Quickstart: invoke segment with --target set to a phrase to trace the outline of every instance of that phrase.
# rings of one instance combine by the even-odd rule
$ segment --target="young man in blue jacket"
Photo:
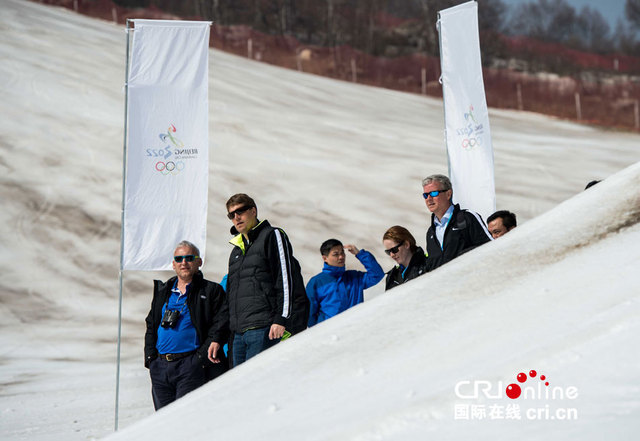
[[[336,239],[329,239],[323,243],[320,249],[324,265],[322,272],[311,279],[306,286],[306,292],[310,302],[309,327],[336,315],[363,301],[363,291],[377,284],[383,278],[385,273],[372,254],[365,250],[361,250],[350,244],[345,246]],[[366,272],[345,269],[345,249],[354,255],[364,265]]]

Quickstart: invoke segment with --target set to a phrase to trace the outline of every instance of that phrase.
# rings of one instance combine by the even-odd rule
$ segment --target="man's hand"
[[[356,255],[359,251],[359,250],[355,245],[351,244],[346,244],[348,245],[344,245],[344,248],[354,255]]]
[[[219,363],[221,362],[220,358],[217,357],[217,354],[221,347],[219,343],[215,342],[212,342],[209,347],[208,350],[208,359],[213,363]]]
[[[281,325],[276,324],[272,324],[270,329],[269,336],[269,340],[279,339],[283,336],[285,331],[285,327]]]

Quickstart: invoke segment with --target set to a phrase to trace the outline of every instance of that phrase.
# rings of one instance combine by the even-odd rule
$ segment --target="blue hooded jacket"
[[[363,301],[363,291],[375,285],[383,278],[385,273],[372,254],[364,250],[360,250],[355,257],[363,264],[367,271],[345,270],[345,267],[335,267],[325,263],[322,272],[310,279],[306,287],[306,292],[310,302],[310,312],[308,326],[312,326],[336,315]]]

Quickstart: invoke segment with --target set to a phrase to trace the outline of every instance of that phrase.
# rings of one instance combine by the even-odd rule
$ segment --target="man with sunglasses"
[[[310,301],[309,327],[334,316],[364,301],[364,290],[376,285],[384,276],[384,272],[372,254],[365,250],[360,250],[354,245],[349,244],[345,246],[337,239],[330,239],[321,244],[320,251],[324,264],[322,272],[311,278],[305,290]],[[366,272],[345,269],[345,248],[365,266]]]
[[[231,197],[226,204],[228,218],[233,222],[231,233],[235,235],[230,243],[234,246],[230,254],[227,283],[230,325],[233,336],[232,355],[234,367],[276,344],[282,339],[306,329],[309,312],[309,303],[305,291],[299,263],[293,256],[293,250],[288,238],[283,230],[271,226],[267,220],[259,221],[257,215],[257,207],[254,200],[246,194],[240,193]]]
[[[431,223],[426,235],[428,270],[430,271],[448,262],[470,250],[489,241],[493,240],[483,220],[477,213],[460,208],[459,204],[452,204],[452,186],[448,176],[436,174],[427,177],[422,182],[424,199],[427,207],[432,214]]]
[[[158,280],[154,280],[154,292],[150,311],[146,319],[145,351],[145,366],[149,369],[152,385],[152,394],[155,410],[163,407],[225,372],[229,366],[222,347],[227,341],[229,334],[228,312],[225,292],[219,284],[204,279],[199,269],[202,264],[199,250],[195,245],[187,241],[181,241],[177,246],[174,252],[172,265],[176,275],[164,283]]]

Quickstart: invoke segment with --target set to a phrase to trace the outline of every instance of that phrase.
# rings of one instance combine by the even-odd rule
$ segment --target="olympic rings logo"
[[[481,146],[482,144],[482,138],[478,137],[480,138],[467,138],[463,139],[462,144],[462,148],[466,150],[471,149],[477,146]]]
[[[182,161],[175,162],[171,161],[166,162],[166,163],[162,161],[158,161],[155,165],[155,170],[159,172],[163,175],[173,174],[172,175],[177,174],[185,168],[185,163]]]

